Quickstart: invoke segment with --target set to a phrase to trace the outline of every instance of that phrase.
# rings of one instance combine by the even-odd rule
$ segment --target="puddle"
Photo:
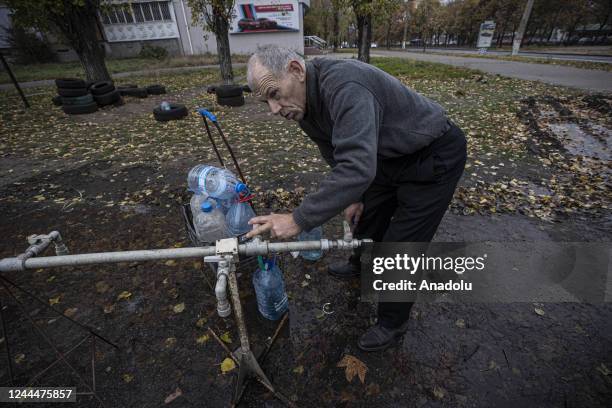
[[[597,132],[596,136],[580,128],[578,124],[566,122],[567,123],[547,124],[550,129],[561,142],[570,154],[592,157],[605,161],[610,161],[609,145],[612,144],[612,131],[602,126],[594,125],[591,127]]]

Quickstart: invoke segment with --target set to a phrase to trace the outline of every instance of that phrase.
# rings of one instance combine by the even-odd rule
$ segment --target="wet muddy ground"
[[[345,258],[345,254],[331,252],[315,263],[283,256],[283,268],[290,301],[289,319],[263,366],[273,383],[299,406],[464,407],[514,406],[561,407],[605,407],[612,398],[612,304],[564,303],[461,304],[418,302],[413,309],[408,332],[398,344],[381,353],[363,353],[355,345],[360,334],[375,320],[375,305],[359,301],[359,282],[338,282],[325,274],[327,264]],[[206,330],[210,327],[234,350],[240,344],[234,320],[217,317],[211,278],[200,259],[66,268],[7,273],[2,276],[41,299],[47,305],[85,326],[81,327],[59,316],[9,284],[0,291],[7,332],[0,340],[0,353],[9,343],[14,377],[22,385],[55,360],[54,352],[33,327],[31,319],[42,328],[57,349],[66,352],[93,331],[118,346],[114,348],[98,338],[94,355],[96,392],[106,407],[228,407],[237,369],[224,374],[219,366],[227,355]],[[201,138],[201,124],[196,116],[179,123],[139,129],[151,120],[144,101],[128,101],[123,111],[99,112],[99,117],[65,119],[53,113],[47,120],[67,132],[60,138],[47,128],[48,145],[35,138],[27,148],[4,142],[0,194],[0,256],[16,255],[25,249],[27,235],[59,229],[72,253],[189,246],[180,210],[188,198],[184,185],[186,173],[194,163],[214,160],[209,146],[185,141],[186,137]],[[505,112],[497,106],[478,129],[463,123],[471,143],[470,162],[452,206],[437,232],[436,241],[610,241],[609,183],[610,99],[604,96],[551,94],[547,97],[516,98],[518,109]],[[242,164],[257,190],[258,213],[292,209],[326,171],[314,147],[290,135],[293,128],[265,113],[265,109],[249,97],[245,108],[219,110]],[[258,314],[251,282],[253,264],[240,268],[239,285],[254,349],[262,349],[277,326]],[[464,91],[466,83],[486,87],[499,81],[488,77],[489,83],[467,77],[435,87],[426,81],[422,90],[433,97],[452,90],[447,106],[460,122],[459,105],[468,112],[473,90]],[[64,365],[56,364],[36,382],[46,386],[73,385],[83,392],[88,387]],[[245,393],[241,407],[282,407],[269,391],[254,383]],[[66,358],[91,387],[91,350],[85,342]],[[364,384],[355,378],[349,383],[338,364],[348,353],[367,365]],[[171,97],[189,101],[192,106],[212,103],[202,90],[177,83]],[[13,113],[2,117],[18,137],[36,136],[36,121],[27,129],[15,127]],[[340,237],[340,220],[337,216],[323,227],[325,237]],[[8,384],[8,364],[0,359],[0,384]],[[78,407],[101,406],[94,398],[79,397]],[[513,134],[499,143],[492,134]],[[72,137],[66,149],[54,142]]]

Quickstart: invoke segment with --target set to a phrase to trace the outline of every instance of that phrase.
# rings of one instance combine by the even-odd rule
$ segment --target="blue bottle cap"
[[[202,211],[207,213],[212,211],[213,209],[213,207],[211,203],[207,201],[206,201],[201,204],[201,209]]]
[[[235,192],[238,193],[246,192],[248,191],[248,187],[243,183],[237,183],[235,187]]]

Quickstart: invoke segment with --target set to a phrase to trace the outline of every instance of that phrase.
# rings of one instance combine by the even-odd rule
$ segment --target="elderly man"
[[[370,65],[354,60],[336,60],[321,58],[306,62],[300,55],[289,49],[268,45],[258,49],[248,62],[248,84],[266,102],[273,113],[295,121],[318,146],[323,157],[332,169],[320,183],[318,191],[308,195],[292,214],[274,214],[256,217],[249,222],[255,226],[249,237],[268,231],[272,237],[288,238],[322,224],[344,210],[345,219],[354,224],[354,237],[389,242],[430,242],[452,198],[466,161],[466,142],[463,132],[449,120],[439,105],[403,85],[398,79]],[[383,350],[405,332],[412,303],[382,303],[378,304],[378,321],[359,338],[358,345],[364,351]],[[336,278],[352,278],[360,275],[359,253],[354,253],[347,263],[331,265],[327,271]]]

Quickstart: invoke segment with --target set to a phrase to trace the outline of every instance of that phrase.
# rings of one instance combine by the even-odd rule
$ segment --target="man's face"
[[[255,91],[259,96],[260,100],[267,103],[272,113],[280,115],[289,120],[299,121],[303,118],[306,112],[306,98],[305,71],[303,66],[297,61],[292,61],[288,67],[288,71],[281,78],[271,75],[267,69],[257,64],[253,67],[253,77],[257,87]]]

